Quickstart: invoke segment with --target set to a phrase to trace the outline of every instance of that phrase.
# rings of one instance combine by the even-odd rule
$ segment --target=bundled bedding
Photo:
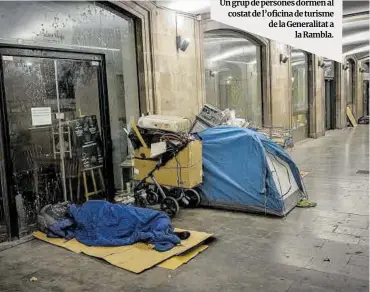
[[[44,232],[50,237],[57,237],[69,239],[74,238],[85,245],[92,246],[116,246],[129,245],[139,242],[152,243],[157,251],[165,251],[169,250],[181,242],[179,235],[175,233],[169,217],[164,213],[159,211],[118,204],[114,204],[104,201],[88,201],[82,205],[78,205],[67,203],[61,203],[54,205],[48,205],[43,208],[38,216],[39,229]]]

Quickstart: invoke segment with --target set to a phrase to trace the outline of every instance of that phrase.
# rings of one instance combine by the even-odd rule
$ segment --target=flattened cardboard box
[[[192,249],[187,251],[183,254],[181,254],[177,256],[172,257],[163,262],[158,265],[160,267],[172,270],[176,269],[182,265],[188,262],[200,253],[208,248],[208,245],[200,245],[200,246],[193,248]]]
[[[199,245],[212,236],[212,234],[204,233],[202,232],[190,231],[191,235],[188,240],[183,240],[180,245],[176,246],[170,250],[165,252],[158,252],[145,243],[137,243],[132,245],[115,247],[89,247],[77,241],[76,239],[68,240],[56,238],[48,238],[43,232],[37,232],[33,233],[34,237],[44,241],[67,249],[76,253],[83,253],[90,256],[103,259],[113,265],[135,273],[140,273],[157,265],[175,256],[181,255]],[[171,267],[175,269],[179,266],[179,261],[185,263],[198,254],[203,250],[201,246],[193,251],[177,261],[167,264],[171,269]],[[184,231],[180,229],[175,229],[175,231]]]
[[[347,106],[346,111],[347,116],[352,126],[355,127],[357,126],[357,123],[355,118],[352,112],[352,111],[351,107]]]
[[[178,153],[176,159],[174,158],[167,162],[166,166],[163,168],[170,168],[172,169],[178,167],[179,165],[184,168],[193,166],[197,164],[202,161],[202,142],[197,140],[190,142],[187,146]],[[150,148],[141,147],[135,151],[135,158],[140,158],[143,154],[146,158],[150,157],[151,150]],[[150,159],[146,161],[151,161]],[[155,164],[156,163],[152,161]]]

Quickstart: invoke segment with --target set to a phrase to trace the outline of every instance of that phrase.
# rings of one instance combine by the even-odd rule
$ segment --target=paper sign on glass
[[[31,108],[32,122],[32,126],[37,126],[50,125],[52,124],[51,107],[34,107],[36,108]]]

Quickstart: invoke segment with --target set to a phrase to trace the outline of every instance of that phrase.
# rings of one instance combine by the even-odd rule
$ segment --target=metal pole
[[[62,185],[64,201],[67,201],[66,180],[65,175],[65,165],[64,156],[65,152],[64,145],[64,131],[60,113],[60,101],[59,96],[58,79],[57,64],[57,60],[54,60],[55,74],[56,92],[57,100],[58,120],[59,133],[60,153],[61,172],[62,180]]]

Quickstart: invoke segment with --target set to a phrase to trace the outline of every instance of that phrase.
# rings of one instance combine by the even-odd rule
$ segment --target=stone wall
[[[155,6],[151,1],[123,1],[114,3],[136,17],[138,60],[139,90],[142,113],[150,113],[181,116],[191,118],[199,111],[203,103],[204,93],[204,83],[201,39],[199,22],[195,17]],[[176,38],[177,34],[189,40],[190,44],[186,51],[177,51],[176,44]]]
[[[138,2],[124,1],[119,5],[134,14],[141,20],[141,31],[139,37],[139,44],[142,51],[142,57],[139,56],[140,97],[145,103],[146,111],[159,114],[181,116],[193,119],[205,102],[205,82],[203,58],[203,34],[206,29],[210,29],[209,18],[196,17],[155,6],[150,1]],[[290,129],[292,125],[292,85],[291,60],[284,64],[280,62],[280,54],[290,55],[290,47],[270,40],[266,40],[258,39],[264,44],[263,85],[265,125]],[[310,73],[311,79],[310,98],[310,137],[318,137],[325,134],[325,87],[324,70],[317,66],[322,57],[312,56]],[[336,73],[336,128],[342,128],[346,126],[346,102],[347,88],[343,68],[338,62]],[[356,103],[357,117],[363,113],[363,100],[362,79],[357,66]],[[176,34],[190,41],[190,45],[185,52],[176,50]]]
[[[272,126],[277,127],[282,127],[289,130],[291,128],[292,114],[292,92],[291,59],[287,62],[285,64],[280,62],[280,53],[290,57],[290,47],[273,41],[269,41],[270,53],[270,58],[269,62],[271,70],[271,98]]]
[[[155,107],[154,111],[159,114],[182,116],[192,119],[199,111],[203,103],[204,86],[203,85],[203,74],[202,53],[200,37],[200,28],[199,21],[190,16],[182,15],[167,9],[156,8],[152,18],[153,59],[155,82]],[[185,52],[177,50],[176,41],[176,35],[180,35],[184,39],[188,39],[190,44]]]
[[[364,65],[362,61],[358,61],[356,71],[357,69],[357,93],[356,91],[357,99],[357,109],[356,114],[357,112],[357,118],[359,118],[363,116],[364,114],[364,100],[363,83],[364,79],[363,78],[363,73],[359,70],[364,67]]]
[[[315,138],[325,135],[325,85],[324,72],[323,68],[319,68],[319,63],[323,61],[323,57],[313,56],[312,69],[314,73],[315,83],[314,89],[315,101],[315,107],[314,105],[315,113],[315,130],[313,133],[311,130],[311,135]]]
[[[336,93],[336,128],[339,129],[345,128],[347,119],[346,118],[346,97],[345,93],[343,75],[344,77],[342,63],[335,62],[335,79],[336,89],[335,87]]]

